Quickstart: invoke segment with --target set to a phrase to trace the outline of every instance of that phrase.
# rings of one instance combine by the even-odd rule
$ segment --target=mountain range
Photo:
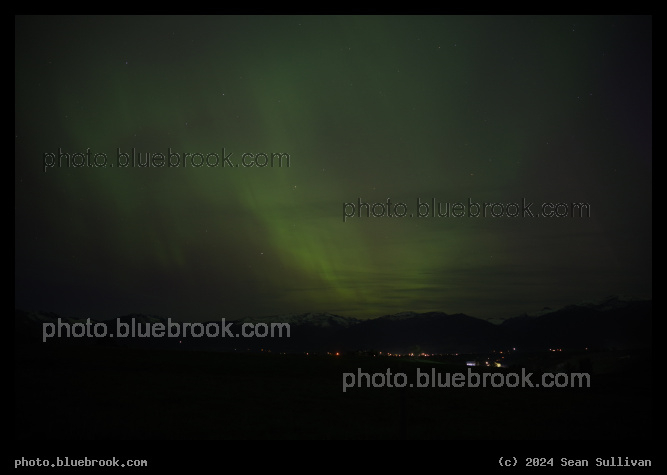
[[[157,316],[131,314],[104,321],[91,319],[88,332],[97,329],[97,335],[108,335],[103,338],[92,337],[44,338],[44,331],[57,332],[57,321],[71,326],[79,322],[77,334],[82,333],[87,320],[62,317],[54,313],[15,311],[15,333],[17,342],[45,340],[51,344],[64,341],[77,344],[99,343],[126,346],[223,351],[265,351],[291,353],[313,352],[380,351],[394,353],[422,352],[429,353],[478,353],[507,348],[517,348],[534,351],[556,348],[582,349],[587,348],[650,348],[652,344],[652,301],[610,297],[599,302],[587,302],[556,309],[546,308],[538,312],[507,319],[498,324],[463,314],[403,312],[366,320],[325,313],[311,313],[244,318],[231,321],[211,321],[187,327],[188,336],[182,337],[184,323]],[[109,337],[120,328],[131,332],[132,326],[143,334],[148,325],[162,324],[163,337]],[[271,336],[272,327],[274,323],[282,324],[282,336]],[[247,331],[256,330],[261,336],[265,331],[267,336],[241,337],[244,327]],[[166,336],[168,323],[179,330],[179,336]],[[64,335],[65,325],[60,325]],[[274,333],[280,327],[273,326]]]

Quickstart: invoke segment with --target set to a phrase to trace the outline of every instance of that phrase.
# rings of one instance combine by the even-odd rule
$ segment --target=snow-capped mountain
[[[362,320],[326,313],[307,313],[244,318],[236,320],[201,322],[199,333],[177,338],[116,338],[111,340],[120,345],[224,351],[321,352],[375,349],[379,351],[408,352],[417,347],[428,353],[482,352],[505,347],[519,347],[523,349],[568,348],[647,348],[652,346],[652,301],[617,297],[609,297],[600,301],[585,302],[556,309],[546,308],[536,314],[514,317],[497,324],[463,314],[401,312],[372,319]],[[70,324],[85,323],[84,319],[69,318],[46,312],[25,312],[15,310],[15,335],[18,340],[41,342],[44,323],[66,322]],[[109,334],[113,334],[120,323],[140,325],[142,329],[148,324],[167,323],[167,319],[157,316],[131,314],[104,321],[90,320],[106,325]],[[266,324],[254,338],[243,337],[244,324]],[[289,324],[289,331],[283,326],[283,332],[277,336],[266,333],[272,328],[271,323]],[[76,344],[85,343],[85,339],[78,338]],[[51,343],[59,343],[58,339],[52,338]],[[203,326],[208,333],[203,335]]]
[[[305,313],[303,314],[286,314],[274,316],[254,317],[246,317],[233,321],[236,323],[288,323],[291,325],[308,325],[325,328],[338,326],[347,328],[362,322],[356,318],[346,317],[328,313]]]

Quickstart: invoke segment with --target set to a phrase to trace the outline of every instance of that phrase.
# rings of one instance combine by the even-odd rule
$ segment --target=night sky
[[[652,17],[423,17],[419,16],[355,17],[139,17],[15,17],[15,307],[83,318],[142,313],[193,321],[306,312],[330,312],[359,319],[404,311],[442,311],[495,319],[617,294],[652,298]],[[533,203],[531,212],[538,215],[542,203],[588,203],[591,217],[431,217],[418,217],[417,201],[432,203],[483,203]],[[356,215],[357,202],[388,203],[406,217]],[[148,167],[118,166],[118,152],[131,154],[163,154]],[[179,155],[178,166],[165,166],[168,150]],[[100,165],[88,165],[82,158],[88,149]],[[280,167],[270,154],[289,154]]]

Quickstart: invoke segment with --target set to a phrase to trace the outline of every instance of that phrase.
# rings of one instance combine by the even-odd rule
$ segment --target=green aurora
[[[328,312],[364,318],[407,310],[461,312],[489,320],[618,293],[652,297],[652,46],[650,17],[316,17],[140,17],[16,17],[15,22],[15,306],[27,310],[46,310],[79,317],[146,313],[192,320],[305,312]],[[533,213],[542,202],[588,203],[591,218],[459,217],[417,217],[417,202],[533,203]],[[133,153],[219,154],[234,166],[117,167],[117,153]],[[409,217],[354,217],[343,220],[344,203],[385,203],[405,203]],[[107,167],[44,166],[46,154],[87,152],[106,154]],[[289,166],[242,166],[243,154],[289,154]]]

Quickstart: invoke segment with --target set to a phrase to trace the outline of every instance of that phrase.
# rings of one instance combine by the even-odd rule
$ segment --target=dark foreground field
[[[591,388],[571,389],[541,388],[350,388],[344,393],[342,389],[343,373],[363,371],[369,373],[404,372],[413,384],[418,367],[423,372],[467,372],[466,367],[431,364],[427,362],[360,356],[314,356],[164,351],[95,346],[17,345],[15,367],[15,436],[20,439],[443,439],[650,439],[652,410],[650,356],[634,358],[632,364],[591,376]]]

